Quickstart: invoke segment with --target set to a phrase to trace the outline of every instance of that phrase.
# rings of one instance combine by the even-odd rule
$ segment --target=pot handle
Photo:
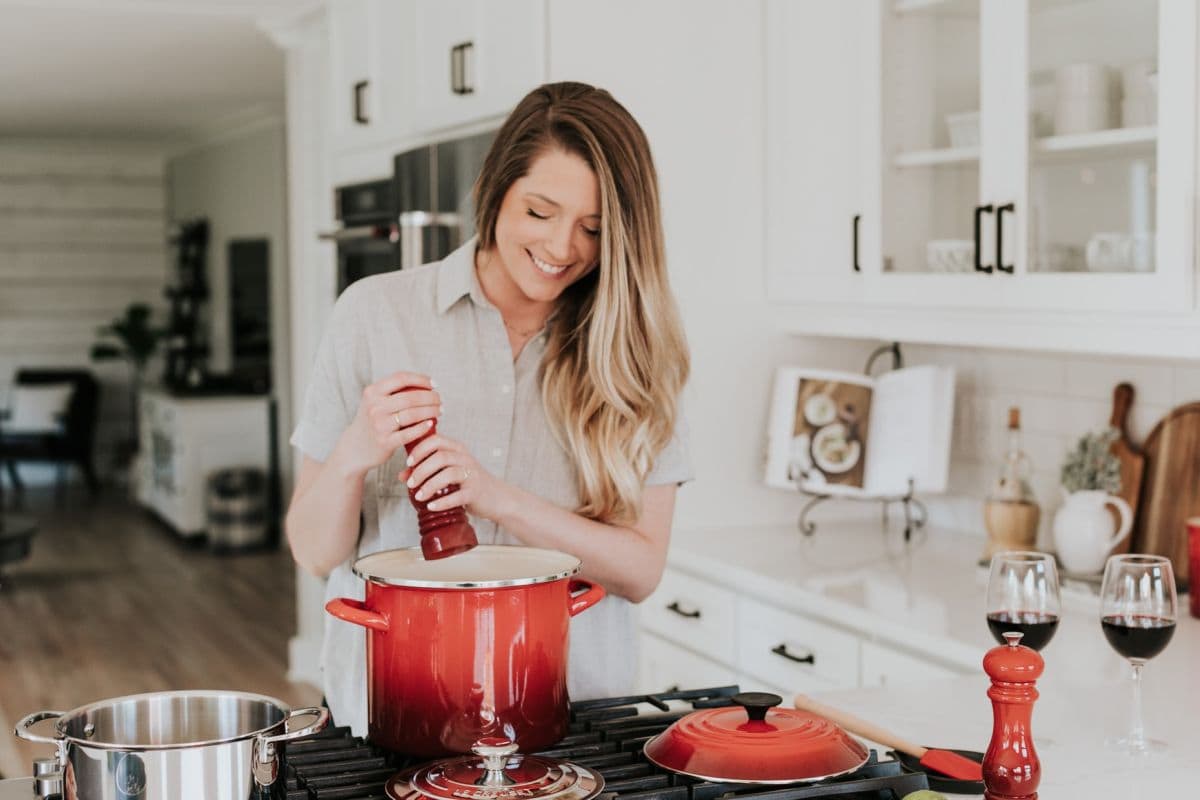
[[[17,737],[27,741],[52,745],[56,747],[57,756],[60,768],[66,768],[66,738],[61,734],[51,738],[32,733],[29,729],[34,725],[44,720],[61,718],[67,712],[59,711],[40,711],[27,715],[16,723],[14,733]]]
[[[326,707],[306,707],[290,711],[283,721],[285,733],[268,736],[260,735],[255,739],[253,772],[256,783],[261,787],[268,787],[275,783],[278,777],[279,760],[276,744],[311,735],[324,729],[328,723],[330,714]],[[287,723],[294,718],[302,716],[316,716],[315,722],[301,729],[292,731],[287,731]]]
[[[367,609],[362,601],[346,598],[336,598],[329,601],[325,607],[326,611],[339,619],[371,629],[387,633],[389,627],[388,619],[384,614]]]
[[[605,597],[606,591],[602,586],[583,579],[572,579],[569,583],[568,589],[569,595],[568,610],[569,616],[574,616],[596,604]],[[581,594],[573,594],[581,590],[586,590]]]

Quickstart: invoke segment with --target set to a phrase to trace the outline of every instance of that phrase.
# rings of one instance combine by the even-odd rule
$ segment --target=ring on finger
[[[463,483],[471,477],[471,472],[469,468],[463,467]]]
[[[396,423],[398,429],[402,428],[403,426],[401,419],[400,412],[396,411],[393,416]]]

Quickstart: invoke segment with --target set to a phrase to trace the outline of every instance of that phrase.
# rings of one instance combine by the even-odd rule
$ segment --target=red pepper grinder
[[[427,505],[434,500],[459,490],[459,484],[449,484],[421,502],[414,497],[418,487],[408,489],[409,496],[417,514],[423,556],[427,560],[441,559],[471,550],[479,544],[476,534],[462,506],[438,510],[430,510]],[[404,447],[410,455],[420,442],[437,433],[437,420],[433,419],[430,429],[426,433]],[[416,390],[416,386],[401,391]]]
[[[1036,800],[1041,774],[1040,761],[1035,750],[1030,727],[1033,705],[1039,695],[1034,685],[1044,670],[1044,661],[1037,651],[1020,644],[1021,632],[1008,632],[1003,635],[1007,643],[988,650],[983,661],[983,667],[993,682],[987,694],[992,701],[994,720],[992,737],[982,764],[985,800]]]

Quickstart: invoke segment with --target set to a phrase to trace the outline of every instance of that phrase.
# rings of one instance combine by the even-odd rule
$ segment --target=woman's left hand
[[[435,511],[462,506],[472,515],[487,519],[494,519],[498,516],[505,484],[482,467],[462,442],[437,434],[425,439],[412,449],[407,462],[411,465],[398,476],[406,482],[410,489],[416,488],[416,499],[423,502],[445,487],[458,484],[458,490],[431,501],[428,507]]]

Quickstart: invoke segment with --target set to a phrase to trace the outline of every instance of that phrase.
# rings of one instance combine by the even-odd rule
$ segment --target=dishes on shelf
[[[1104,232],[1095,234],[1088,240],[1085,251],[1088,270],[1095,272],[1148,271],[1153,268],[1154,256],[1154,235],[1150,233],[1133,234],[1116,232]]]
[[[837,408],[833,399],[823,391],[808,398],[804,406],[804,413],[806,421],[815,427],[821,427],[834,421],[837,416]]]
[[[928,241],[926,245],[926,267],[928,271],[944,273],[967,272],[973,271],[974,243],[970,240],[942,239]]]

